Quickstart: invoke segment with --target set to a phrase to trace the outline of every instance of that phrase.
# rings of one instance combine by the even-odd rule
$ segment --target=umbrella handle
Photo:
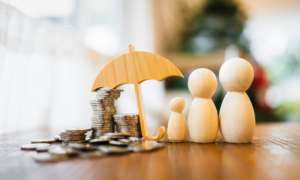
[[[155,137],[153,137],[149,134],[147,125],[145,111],[144,109],[142,96],[141,89],[141,85],[139,84],[134,84],[136,97],[139,114],[140,124],[141,129],[144,139],[159,141],[164,135],[165,133],[165,127],[163,126],[159,128],[159,134]]]

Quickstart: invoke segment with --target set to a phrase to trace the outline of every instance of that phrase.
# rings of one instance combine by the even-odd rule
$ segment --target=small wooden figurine
[[[254,133],[255,125],[255,116],[253,108],[250,100],[248,96],[245,92],[250,86],[253,80],[254,76],[254,72],[252,67],[250,63],[244,59],[238,58],[234,58],[225,62],[222,66],[220,70],[219,76],[223,87],[228,91],[223,101],[221,108],[219,117],[220,125],[220,130],[224,141],[231,143],[247,143],[251,142]]]
[[[185,107],[185,103],[184,99],[177,97],[178,98],[173,98],[170,102],[170,109],[173,111],[170,117],[167,130],[167,136],[169,141],[172,142],[183,142],[185,138],[185,134],[186,126],[185,119],[182,112],[183,111]]]
[[[197,143],[214,143],[217,135],[218,127],[218,114],[214,103],[211,98],[215,92],[217,87],[217,81],[216,77],[213,72],[209,70],[204,68],[200,68],[192,72],[189,77],[188,84],[189,89],[191,93],[195,98],[190,108],[188,120],[188,124],[189,132],[191,140]]]

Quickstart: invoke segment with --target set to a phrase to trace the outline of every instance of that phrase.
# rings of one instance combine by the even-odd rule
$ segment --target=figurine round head
[[[188,86],[191,93],[195,98],[211,98],[215,92],[217,87],[217,80],[215,74],[211,71],[207,69],[203,68],[201,68],[193,71],[190,75],[188,81]]]
[[[252,67],[250,63],[247,61],[243,59],[239,58],[233,58],[231,59],[226,61],[221,67],[219,75],[221,83],[225,90],[229,92],[243,92],[247,90],[250,86],[253,80],[254,76],[254,72]]]
[[[185,102],[183,98],[177,97],[175,98],[173,98],[170,102],[170,109],[174,112],[182,112],[184,110],[185,106]]]

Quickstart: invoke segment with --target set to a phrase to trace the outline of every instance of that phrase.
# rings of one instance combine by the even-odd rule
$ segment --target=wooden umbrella
[[[112,89],[116,88],[121,85],[126,84],[134,84],[135,91],[137,103],[140,119],[140,123],[142,134],[145,139],[154,140],[158,141],[164,136],[165,130],[164,126],[160,127],[158,137],[153,137],[149,134],[146,119],[145,112],[142,99],[141,88],[140,84],[144,81],[152,79],[159,81],[161,81],[168,77],[173,76],[178,76],[183,77],[183,76],[179,69],[173,64],[168,60],[163,57],[153,53],[140,51],[135,51],[134,46],[130,44],[128,47],[130,53],[126,53],[119,56],[107,63],[99,73],[95,80],[92,88],[92,92],[94,92],[99,88],[103,87],[107,87]]]

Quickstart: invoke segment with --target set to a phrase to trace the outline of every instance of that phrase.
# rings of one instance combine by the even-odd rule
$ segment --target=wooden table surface
[[[20,151],[20,145],[29,143],[31,139],[38,137],[46,137],[50,135],[43,131],[33,131],[9,135],[4,135],[0,136],[0,179],[49,179],[53,180],[66,179],[101,179],[105,180],[110,179],[134,180],[149,179],[162,180],[191,179],[237,179],[241,180],[254,179],[286,179],[284,180],[300,179],[300,124],[260,124],[256,126],[255,136],[251,144],[231,144],[219,142],[208,144],[184,143],[175,143],[161,142],[166,145],[164,149],[151,152],[137,153],[131,153],[123,155],[110,156],[94,159],[75,159],[52,163],[37,163],[31,158],[36,152]]]

